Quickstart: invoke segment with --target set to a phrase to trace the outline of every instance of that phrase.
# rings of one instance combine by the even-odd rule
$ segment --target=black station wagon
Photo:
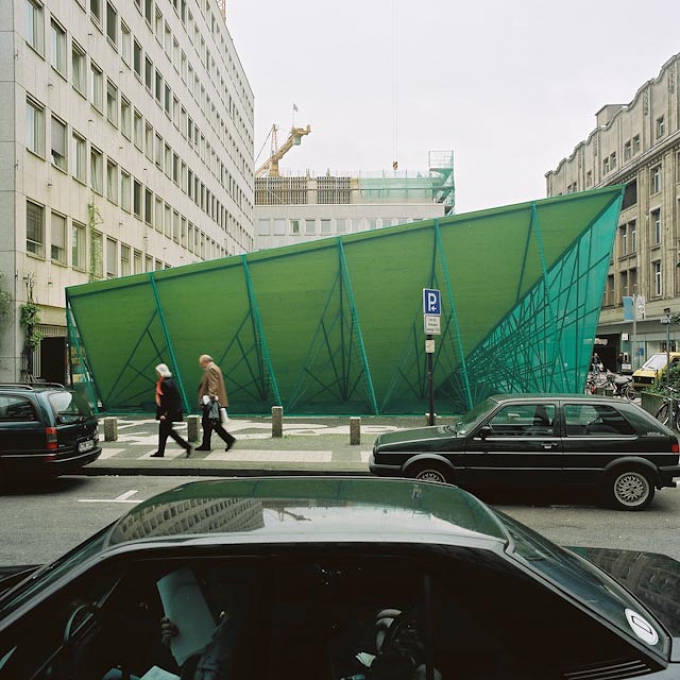
[[[531,486],[542,488],[557,485],[579,485],[599,488],[604,499],[620,509],[637,510],[644,508],[652,501],[656,489],[675,486],[674,477],[680,476],[678,439],[674,433],[638,406],[618,399],[576,395],[498,395],[488,398],[451,425],[420,428],[379,435],[375,443],[369,465],[372,473],[381,476],[403,476],[426,480],[453,483],[466,488],[494,487],[507,490]]]
[[[89,405],[78,393],[58,384],[49,383],[45,384],[0,384],[0,480],[8,478],[33,478],[37,476],[56,476],[74,471],[80,467],[97,459],[101,452],[97,429],[98,422]]]
[[[319,680],[619,680],[646,677],[663,680],[680,678],[679,562],[668,558],[624,550],[563,549],[454,486],[402,479],[278,477],[203,481],[182,486],[147,500],[51,565],[0,580],[0,680],[111,680],[115,678],[281,680],[299,678]],[[629,590],[592,563],[594,558],[617,577],[628,575],[634,588]]]

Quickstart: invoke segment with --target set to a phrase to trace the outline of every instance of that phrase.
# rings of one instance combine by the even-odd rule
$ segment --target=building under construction
[[[453,151],[430,152],[427,172],[410,172],[399,171],[372,173],[313,174],[308,172],[300,175],[287,174],[281,177],[277,164],[273,173],[270,163],[255,179],[255,207],[256,249],[260,250],[317,239],[446,216],[454,212],[455,194]]]

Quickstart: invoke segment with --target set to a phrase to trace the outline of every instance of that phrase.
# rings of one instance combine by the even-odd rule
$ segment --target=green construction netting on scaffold
[[[428,383],[423,316],[423,288],[441,290],[441,335],[434,338],[433,377],[436,412],[442,414],[461,413],[495,392],[582,392],[588,369],[622,200],[621,186],[331,238],[68,288],[67,319],[70,334],[73,380],[103,412],[153,411],[156,364],[166,362],[177,379],[187,412],[197,412],[196,393],[201,376],[198,355],[211,354],[225,374],[232,414],[267,414],[277,404],[289,415],[420,414],[428,411]]]

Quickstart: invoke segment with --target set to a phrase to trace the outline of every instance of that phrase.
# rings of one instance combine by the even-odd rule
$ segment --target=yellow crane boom
[[[279,162],[284,155],[294,146],[300,145],[302,137],[309,134],[312,130],[309,124],[306,128],[302,128],[293,126],[287,139],[282,146],[277,148],[277,128],[274,124],[270,133],[272,140],[272,151],[270,157],[256,171],[255,176],[260,177],[265,176],[276,177],[280,176],[279,171]]]

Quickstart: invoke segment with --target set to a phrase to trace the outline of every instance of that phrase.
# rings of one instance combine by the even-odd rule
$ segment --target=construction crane
[[[309,134],[311,130],[310,124],[305,128],[301,128],[293,126],[285,143],[279,148],[277,142],[277,126],[273,125],[269,135],[271,138],[271,154],[268,160],[259,167],[254,175],[258,177],[268,176],[273,177],[279,177],[279,162],[284,155],[294,146],[300,145],[302,137]]]

